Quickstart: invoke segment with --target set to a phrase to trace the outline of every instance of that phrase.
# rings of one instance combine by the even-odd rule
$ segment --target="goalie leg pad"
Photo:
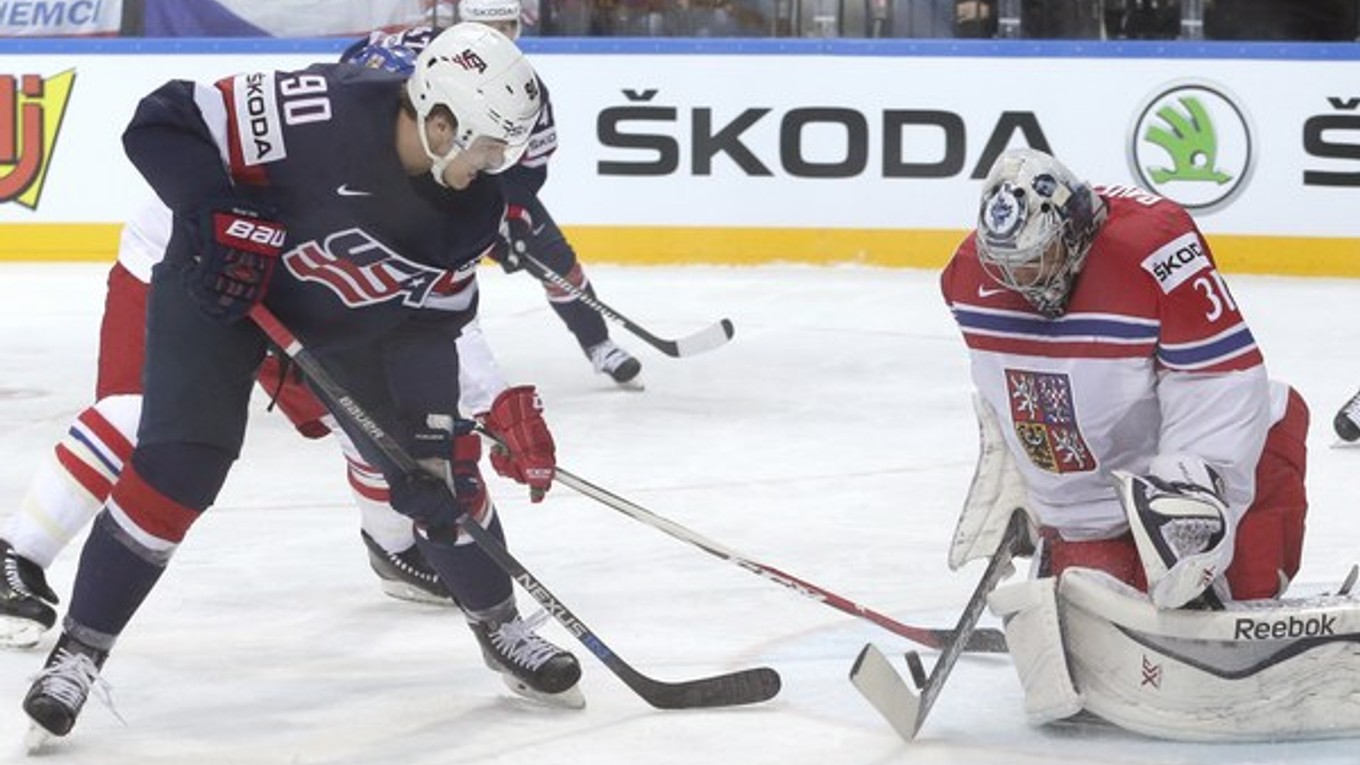
[[[1072,568],[1059,581],[1058,602],[1068,663],[1087,710],[1114,724],[1148,736],[1185,741],[1259,741],[1357,735],[1360,726],[1360,612],[1360,600],[1339,596],[1230,605],[1224,611],[1158,610],[1145,595],[1101,572]]]
[[[996,589],[988,597],[988,604],[993,613],[1003,619],[1007,644],[1025,692],[1025,710],[1030,724],[1039,725],[1072,716],[1083,709],[1081,696],[1076,689],[1069,671],[1063,645],[1056,594],[1056,578],[1043,578],[1012,583]]]

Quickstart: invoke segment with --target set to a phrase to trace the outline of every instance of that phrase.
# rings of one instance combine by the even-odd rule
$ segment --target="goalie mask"
[[[996,160],[984,184],[978,220],[976,241],[979,260],[989,276],[1002,285],[1023,295],[1037,311],[1051,318],[1063,315],[1072,286],[1106,214],[1104,204],[1089,185],[1076,178],[1066,167],[1044,152],[1026,148],[1007,151]]]
[[[541,109],[541,96],[536,73],[513,42],[495,29],[478,23],[460,23],[440,33],[417,58],[414,71],[407,83],[407,92],[416,113],[422,147],[433,162],[431,173],[442,186],[445,167],[462,152],[478,155],[474,164],[481,172],[498,173],[514,165],[524,153]],[[427,127],[430,116],[441,107],[448,110],[456,124],[451,147],[441,154],[432,147]]]
[[[459,20],[465,22],[475,22],[489,25],[505,34],[512,40],[518,40],[521,31],[520,27],[522,10],[520,0],[461,0],[458,5]]]

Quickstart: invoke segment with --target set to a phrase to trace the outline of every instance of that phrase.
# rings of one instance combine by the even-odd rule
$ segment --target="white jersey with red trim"
[[[1231,511],[1239,519],[1255,495],[1254,474],[1269,426],[1283,414],[1283,397],[1272,396],[1259,350],[1198,229],[1182,207],[1137,188],[1097,188],[1110,210],[1072,291],[1066,314],[1054,319],[1044,317],[1018,293],[1000,286],[981,269],[972,234],[962,243],[941,275],[941,289],[969,348],[974,385],[999,415],[1007,443],[1028,483],[1032,511],[1043,525],[1054,527],[1070,540],[1108,538],[1128,528],[1109,478],[1113,469],[1143,474],[1158,453],[1191,453],[1221,470]]]

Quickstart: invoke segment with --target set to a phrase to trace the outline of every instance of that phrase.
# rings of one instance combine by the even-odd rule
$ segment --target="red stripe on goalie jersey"
[[[113,505],[144,534],[164,542],[176,544],[182,541],[191,525],[200,517],[200,513],[163,495],[144,480],[132,465],[128,465],[113,488],[109,501]]]
[[[226,113],[227,147],[230,174],[236,183],[251,185],[265,185],[269,182],[265,165],[248,162],[247,157],[251,154],[243,140],[242,126],[249,130],[251,115],[239,113],[237,93],[258,90],[261,86],[258,80],[251,80],[264,75],[239,75],[220,80],[214,85],[221,95]],[[247,103],[262,103],[263,94],[255,93]],[[270,87],[267,97],[273,99],[272,76],[268,80]]]

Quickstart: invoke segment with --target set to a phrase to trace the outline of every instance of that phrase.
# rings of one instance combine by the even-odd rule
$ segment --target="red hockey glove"
[[[555,444],[542,415],[542,405],[534,386],[515,386],[507,389],[497,396],[486,416],[485,424],[504,445],[491,448],[490,460],[497,473],[529,486],[531,501],[539,502],[551,485],[555,472]]]
[[[229,201],[208,205],[198,213],[199,241],[194,261],[185,272],[185,286],[213,320],[228,324],[241,320],[264,297],[275,264],[282,250],[286,235],[284,227],[269,216],[241,203]]]

